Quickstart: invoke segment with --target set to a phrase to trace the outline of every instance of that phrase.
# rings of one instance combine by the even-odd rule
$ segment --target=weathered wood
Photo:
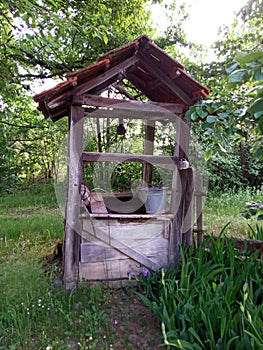
[[[91,280],[95,281],[128,279],[128,274],[131,273],[131,275],[139,275],[140,272],[143,266],[140,264],[127,258],[121,261],[117,260],[106,260],[102,262],[88,263],[80,263],[79,270],[79,275],[80,279]]]
[[[108,212],[106,207],[104,203],[103,197],[102,197],[101,193],[95,192],[91,192],[91,196],[90,203],[92,213],[101,214],[107,214]]]
[[[169,229],[169,222],[149,221],[151,222],[144,221],[143,223],[132,220],[122,221],[95,220],[83,220],[83,228],[82,235],[88,242],[101,242],[99,243],[113,248],[119,252],[138,262],[142,265],[152,270],[155,270],[163,266],[167,266],[168,242],[169,233],[165,232]],[[148,246],[148,250],[149,258],[145,255],[145,246]]]
[[[149,120],[145,122],[145,126],[144,145],[144,155],[153,155],[154,147],[154,143],[155,123]],[[153,164],[149,163],[144,163],[143,172],[143,180],[147,185],[151,185],[152,183],[153,168]]]
[[[166,267],[168,254],[167,248],[168,246],[167,241],[164,237],[163,233],[157,236],[153,240],[150,236],[142,239],[138,236],[142,232],[142,228],[137,230],[137,235],[134,235],[132,241],[126,237],[118,237],[121,243],[132,245],[134,250],[144,255],[149,259],[153,261],[161,267]],[[81,243],[81,255],[80,262],[94,262],[108,260],[120,260],[128,258],[132,258],[109,245],[98,241]],[[112,226],[110,230],[114,236],[114,232],[115,223],[112,222]]]
[[[75,87],[74,90],[75,94],[81,95],[91,90],[101,84],[109,80],[115,76],[117,76],[119,73],[138,62],[139,58],[135,55],[134,55],[120,63],[111,68],[108,68],[105,72],[94,78],[84,83],[79,87]]]
[[[150,70],[152,75],[153,75],[160,81],[164,84],[174,93],[185,103],[190,106],[195,102],[176,84],[168,75],[166,75],[164,71],[160,69],[158,64],[156,64],[156,60],[150,56],[147,55],[143,53],[138,53],[141,58],[142,65],[146,67]]]
[[[169,255],[171,264],[178,265],[180,260],[180,247],[182,244],[182,223],[184,203],[185,192],[186,186],[186,179],[184,175],[184,170],[179,170],[176,166],[173,170],[172,182],[171,203],[171,212],[175,215],[172,221],[171,226],[170,250]],[[174,151],[174,158],[177,159],[188,158],[189,147],[190,133],[190,129],[188,124],[178,117],[176,120],[176,143]]]
[[[190,134],[190,121],[186,121],[181,118],[177,117],[176,120],[176,143],[174,152],[174,156],[178,158],[179,160],[183,158],[188,159],[189,154]]]
[[[66,207],[64,247],[65,252],[64,257],[64,285],[66,290],[70,290],[76,287],[77,279],[78,256],[77,252],[79,249],[78,245],[79,243],[79,239],[78,235],[80,234],[81,230],[79,218],[80,212],[80,192],[82,177],[82,160],[81,162],[83,135],[83,131],[84,111],[82,107],[78,106],[71,106],[71,111],[69,121],[68,148],[68,178],[67,201]]]
[[[90,213],[88,216],[92,218],[114,220],[114,219],[133,220],[133,219],[140,220],[143,222],[151,219],[155,219],[159,221],[168,221],[174,218],[174,214],[166,214],[168,213],[162,214],[128,214],[130,213],[120,214],[111,213],[105,214],[94,214]],[[84,220],[89,218],[84,215],[86,214],[83,214],[79,217]]]
[[[170,156],[162,156],[146,155],[136,154],[114,153],[110,153],[90,152],[82,152],[82,160],[85,162],[142,162],[140,163],[147,162],[159,166],[163,168],[173,170],[177,163],[177,158]]]
[[[186,178],[186,182],[184,194],[184,205],[183,212],[182,233],[182,244],[186,247],[192,246],[193,244],[193,237],[194,215],[194,189],[193,176],[193,172],[192,168],[190,168],[183,171],[184,175],[182,175]]]
[[[198,174],[195,174],[195,184],[196,190],[195,188],[196,204],[196,212],[197,232],[197,246],[199,247],[203,240],[203,226],[202,207],[202,201],[203,191],[202,193],[203,187],[203,179],[201,175],[201,174],[196,173]]]
[[[115,118],[119,119],[120,118],[132,120],[135,119],[144,119],[163,122],[175,121],[176,117],[183,114],[178,115],[164,110],[156,110],[156,109],[151,112],[149,111],[131,110],[123,108],[124,109],[118,108],[102,108],[100,109],[88,107],[85,110],[85,117],[92,118],[107,118],[105,119]]]
[[[97,239],[107,244],[107,243],[114,248],[121,252],[125,255],[131,258],[137,262],[152,270],[155,270],[159,268],[159,267],[156,263],[149,259],[143,254],[133,249],[128,246],[124,246],[123,243],[118,240],[114,238],[110,237],[101,230],[96,230],[95,235],[96,239]]]
[[[134,100],[126,100],[106,97],[88,94],[85,94],[84,93],[82,103],[88,106],[101,107],[108,107],[135,112],[142,114],[145,112],[154,113],[169,111],[172,114],[176,114],[180,115],[186,111],[186,106],[183,104],[174,103],[154,102],[150,101],[146,102]]]

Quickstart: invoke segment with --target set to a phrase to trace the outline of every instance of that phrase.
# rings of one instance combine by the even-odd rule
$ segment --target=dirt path
[[[113,345],[113,350],[155,350],[160,349],[160,345],[162,344],[160,323],[152,313],[142,302],[138,296],[136,295],[134,290],[119,289],[114,291],[113,290],[107,303],[108,307],[107,315],[111,328],[114,333],[113,338],[117,340]]]

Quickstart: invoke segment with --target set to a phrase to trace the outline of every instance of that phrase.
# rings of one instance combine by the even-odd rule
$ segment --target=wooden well
[[[194,195],[197,195],[197,206],[201,206],[202,189],[195,190],[194,173],[192,167],[180,168],[179,164],[184,159],[188,162],[188,152],[190,136],[190,122],[183,119],[187,109],[197,101],[207,96],[209,90],[186,73],[183,66],[163,51],[144,35],[133,42],[111,51],[98,58],[95,64],[68,75],[67,81],[34,97],[45,117],[56,121],[63,117],[67,117],[69,126],[68,139],[68,174],[67,199],[65,215],[64,260],[64,282],[66,290],[74,288],[79,280],[122,282],[133,276],[137,276],[143,268],[154,270],[179,263],[180,255],[180,245],[193,245]],[[153,165],[172,171],[172,183],[169,189],[169,206],[161,213],[151,214],[145,213],[142,202],[141,210],[120,210],[127,204],[121,203],[120,209],[109,210],[109,197],[114,196],[120,202],[119,196],[113,193],[104,194],[93,192],[89,207],[82,203],[80,194],[84,162],[138,162],[143,164],[142,180],[147,184],[151,185]],[[141,119],[144,123],[144,149],[143,154],[105,153],[99,152],[83,152],[83,132],[85,118],[101,119]],[[164,125],[169,122],[176,122],[176,133],[175,148],[172,155],[154,156],[154,136],[157,121]],[[198,216],[197,221],[199,236],[201,241],[202,221]],[[127,81],[133,86],[136,93],[132,94],[127,87]],[[133,196],[133,204],[138,199]],[[114,90],[113,96],[108,92]],[[120,126],[119,133],[124,132]]]

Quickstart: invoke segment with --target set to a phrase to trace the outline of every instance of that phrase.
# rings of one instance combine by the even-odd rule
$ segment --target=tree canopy
[[[182,25],[188,15],[186,6],[177,0],[172,1],[168,7],[166,1],[129,0],[125,1],[107,0],[90,1],[78,0],[2,0],[0,4],[0,71],[2,79],[0,87],[0,182],[8,186],[19,178],[31,179],[37,177],[47,178],[54,175],[54,160],[59,142],[66,131],[63,122],[50,125],[37,111],[32,99],[36,84],[43,82],[48,78],[65,79],[66,74],[93,63],[97,56],[132,40],[143,33],[154,38],[156,43],[186,66],[188,72],[211,89],[211,93],[208,99],[198,103],[189,110],[187,118],[200,121],[195,128],[206,150],[206,160],[211,163],[212,174],[216,165],[216,159],[230,157],[239,154],[238,164],[244,163],[243,171],[239,166],[242,175],[249,162],[254,166],[251,176],[262,172],[262,164],[259,159],[263,157],[262,138],[263,129],[262,44],[262,2],[258,0],[250,0],[239,12],[231,26],[222,28],[218,41],[214,43],[215,60],[206,64],[195,57],[200,57],[204,48],[187,41]],[[161,34],[154,28],[150,10],[153,3],[163,5],[167,12],[167,29]],[[250,159],[243,160],[244,154]]]

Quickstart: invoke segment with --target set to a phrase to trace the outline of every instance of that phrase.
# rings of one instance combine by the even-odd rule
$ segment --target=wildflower
[[[131,271],[127,272],[128,279],[131,280],[131,272],[129,272]]]
[[[144,278],[148,278],[148,277],[150,273],[148,269],[144,268],[141,270],[141,275],[145,276],[144,277]]]

